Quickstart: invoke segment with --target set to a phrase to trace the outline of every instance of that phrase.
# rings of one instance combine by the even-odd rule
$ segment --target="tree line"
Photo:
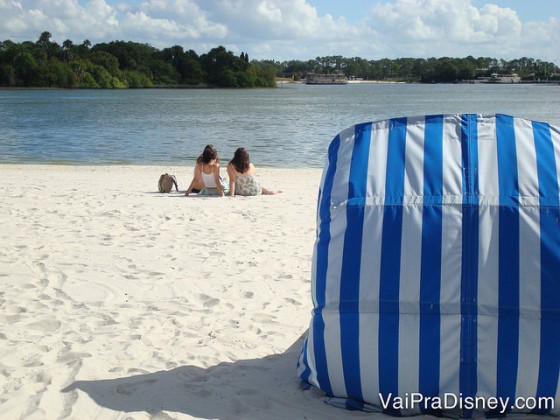
[[[200,56],[193,50],[186,51],[180,46],[174,46],[160,50],[146,44],[127,41],[115,41],[93,45],[87,39],[78,45],[68,39],[60,45],[52,40],[52,34],[44,31],[36,42],[28,41],[17,43],[10,40],[0,42],[0,87],[114,88],[140,88],[164,86],[189,87],[274,87],[276,77],[284,77],[296,80],[304,79],[309,72],[322,73],[343,72],[347,77],[360,79],[433,83],[448,83],[488,76],[494,73],[503,74],[517,73],[524,80],[560,80],[560,71],[554,63],[526,57],[509,61],[487,57],[443,58],[408,58],[368,60],[359,57],[327,56],[304,61],[249,60],[248,54],[243,52],[238,56],[220,46]]]
[[[36,42],[27,41],[18,43],[7,40],[0,43],[0,86],[9,87],[109,88],[144,88],[161,86],[218,87],[275,87],[275,68],[267,63],[249,62],[248,54],[243,52],[239,57],[221,46],[199,56],[194,50],[185,51],[180,45],[159,50],[147,44],[119,41],[92,45],[88,39],[79,44],[75,44],[70,40],[66,40],[61,44],[51,41],[52,35],[44,31]]]
[[[339,72],[344,73],[347,77],[368,80],[376,80],[433,83],[453,83],[461,81],[472,80],[478,77],[488,77],[494,74],[516,74],[523,80],[529,81],[560,80],[560,70],[554,63],[525,57],[508,61],[489,57],[480,57],[452,58],[448,57],[434,58],[408,58],[368,60],[359,57],[347,58],[340,56],[328,56],[306,61],[295,60],[282,62],[274,61],[266,61],[269,65],[274,66],[278,75],[298,80],[304,78],[308,72],[331,73]]]

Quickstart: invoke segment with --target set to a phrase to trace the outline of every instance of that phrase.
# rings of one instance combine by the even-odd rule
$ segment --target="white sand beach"
[[[322,394],[314,390],[303,391],[295,374],[302,336],[307,329],[311,312],[310,275],[320,169],[259,169],[263,186],[284,191],[282,195],[232,198],[183,196],[192,175],[192,167],[138,167],[0,165],[1,184],[0,311],[0,419],[182,419],[186,418],[253,419],[321,419],[372,416],[364,413],[346,411],[324,404]],[[158,194],[157,179],[165,172],[177,175],[181,193]]]

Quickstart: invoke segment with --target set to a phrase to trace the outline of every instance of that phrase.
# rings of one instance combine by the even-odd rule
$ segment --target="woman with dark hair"
[[[202,154],[197,159],[194,171],[194,175],[190,185],[185,194],[187,196],[192,192],[197,192],[201,195],[216,195],[223,196],[227,191],[227,185],[222,185],[222,180],[219,173],[220,170],[218,154],[216,149],[213,145],[209,144],[205,148]]]
[[[229,163],[227,168],[229,179],[229,195],[233,197],[234,195],[253,196],[262,194],[265,195],[272,195],[283,192],[281,191],[272,191],[261,186],[259,180],[255,177],[256,169],[251,161],[248,152],[243,148],[238,148],[235,153],[233,158]]]

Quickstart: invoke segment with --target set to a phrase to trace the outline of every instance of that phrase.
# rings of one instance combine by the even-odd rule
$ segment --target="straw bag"
[[[176,178],[174,175],[170,175],[166,173],[160,176],[158,183],[158,189],[160,193],[168,193],[172,190],[173,186],[173,184],[178,192],[178,187],[177,183]]]

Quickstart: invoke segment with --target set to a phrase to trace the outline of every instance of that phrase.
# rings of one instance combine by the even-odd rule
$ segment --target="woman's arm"
[[[194,170],[194,175],[192,180],[185,194],[187,197],[192,191],[193,187],[195,184],[199,184],[201,180],[201,164],[196,163]]]
[[[235,195],[235,171],[231,164],[228,164],[227,169],[229,180],[230,191],[229,194],[232,197],[236,196]]]
[[[219,165],[214,165],[214,170],[213,170],[215,182],[218,189],[219,195],[219,196],[223,197],[224,195],[224,193],[222,185],[220,181],[219,171],[220,171]]]

